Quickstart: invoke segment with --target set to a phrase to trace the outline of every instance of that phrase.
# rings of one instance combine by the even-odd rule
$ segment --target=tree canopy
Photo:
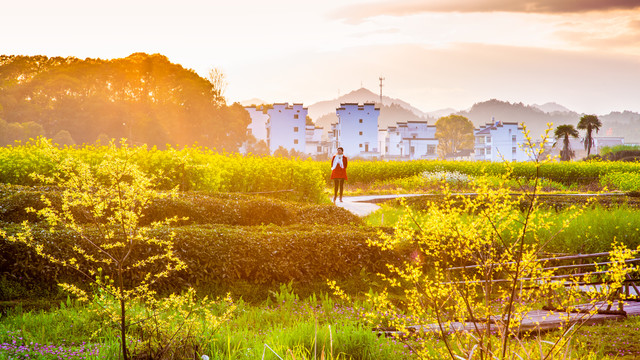
[[[556,145],[558,140],[562,139],[563,143],[563,147],[560,153],[560,161],[568,161],[572,159],[575,153],[571,149],[570,144],[569,137],[578,138],[579,133],[578,132],[573,125],[559,125],[556,129],[554,133],[557,142],[553,144]]]
[[[439,155],[444,158],[448,155],[453,154],[460,150],[473,148],[474,140],[474,127],[470,120],[463,116],[453,114],[438,119],[435,124],[436,128],[435,136],[439,141],[438,147]]]
[[[577,126],[577,129],[586,130],[585,143],[584,141],[585,150],[587,150],[587,158],[590,154],[590,151],[594,144],[594,140],[592,134],[594,129],[597,133],[602,126],[602,122],[598,118],[596,115],[583,115],[580,120]]]
[[[99,137],[128,138],[134,143],[143,143],[163,147],[167,144],[180,145],[190,145],[194,143],[227,151],[235,151],[246,138],[246,128],[250,121],[250,117],[239,104],[227,106],[223,94],[224,77],[219,73],[217,78],[205,79],[192,70],[170,62],[164,55],[156,54],[135,53],[127,57],[109,60],[68,58],[39,56],[0,56],[0,117],[10,124],[36,123],[44,129],[44,135],[51,138],[65,129],[76,143],[94,143]]]

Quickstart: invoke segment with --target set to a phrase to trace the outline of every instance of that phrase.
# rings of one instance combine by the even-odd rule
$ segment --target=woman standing
[[[343,155],[343,148],[338,146],[337,150],[337,154],[333,156],[332,161],[332,168],[331,177],[334,181],[334,197],[333,201],[335,204],[338,194],[338,190],[339,188],[340,202],[342,202],[344,181],[347,180],[347,175],[346,170],[348,163],[347,157]]]

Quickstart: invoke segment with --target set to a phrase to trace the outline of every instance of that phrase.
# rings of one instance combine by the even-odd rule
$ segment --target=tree
[[[8,124],[33,121],[41,125],[44,130],[44,135],[50,138],[62,130],[68,130],[76,143],[92,143],[102,132],[111,138],[128,138],[130,143],[164,147],[168,144],[191,145],[195,143],[232,152],[237,150],[244,140],[248,123],[233,105],[227,106],[223,95],[227,84],[224,74],[218,68],[211,71],[208,79],[200,76],[194,71],[173,63],[165,56],[158,54],[135,53],[125,58],[106,60],[99,59],[51,58],[40,56],[0,56],[0,115]]]
[[[61,130],[52,138],[52,142],[55,144],[62,146],[71,146],[76,145],[76,143],[73,139],[70,133],[66,130]]]
[[[462,149],[468,149],[473,148],[474,140],[474,127],[470,120],[463,116],[453,114],[448,116],[439,118],[436,123],[436,132],[435,137],[439,140],[438,149],[441,158],[445,158],[448,155],[453,154]]]
[[[43,196],[44,207],[40,210],[28,209],[43,219],[52,232],[67,230],[77,235],[78,241],[70,244],[62,253],[56,252],[55,245],[38,242],[32,232],[32,226],[25,221],[23,232],[10,236],[0,229],[0,236],[10,241],[21,242],[32,248],[40,255],[53,263],[76,270],[103,294],[107,294],[117,300],[119,306],[114,309],[105,306],[109,319],[118,319],[122,354],[125,360],[129,359],[129,353],[127,349],[126,332],[128,326],[127,305],[136,299],[145,300],[154,297],[153,284],[169,275],[186,267],[183,261],[176,257],[173,247],[173,234],[164,239],[152,235],[154,230],[178,220],[173,218],[144,227],[140,225],[143,211],[152,200],[177,195],[177,189],[164,193],[153,190],[154,178],[143,172],[131,159],[140,151],[147,151],[144,147],[130,149],[123,140],[118,150],[112,142],[101,162],[92,166],[72,157],[63,157],[60,151],[47,142],[40,143],[47,151],[48,155],[58,166],[54,176],[33,175],[46,184],[53,184],[63,189],[60,207],[53,206],[53,200]],[[88,301],[89,296],[82,284],[67,284],[59,284],[82,300]]]
[[[602,123],[596,115],[583,115],[580,120],[577,126],[577,129],[586,130],[585,143],[584,141],[585,150],[587,150],[587,157],[589,157],[591,148],[594,144],[594,141],[592,135],[593,130],[595,130],[597,134],[602,126]]]
[[[548,268],[545,260],[550,240],[583,211],[578,209],[558,224],[539,201],[537,195],[541,188],[540,167],[550,160],[543,157],[545,138],[541,146],[535,144],[528,135],[526,145],[534,160],[535,174],[533,191],[522,186],[522,194],[515,197],[507,183],[513,169],[496,183],[488,177],[478,176],[473,185],[476,195],[462,200],[453,194],[447,185],[443,185],[444,200],[419,212],[407,206],[391,232],[379,232],[380,236],[368,242],[382,251],[412,254],[387,264],[388,271],[379,275],[390,290],[367,294],[367,304],[361,309],[364,318],[374,328],[390,328],[400,335],[395,338],[406,345],[418,359],[558,359],[565,355],[572,336],[596,312],[602,301],[610,299],[621,287],[627,274],[635,271],[635,267],[624,262],[635,254],[621,245],[614,244],[607,276],[612,283],[587,293],[580,287],[581,281],[593,281],[589,275],[570,280],[556,275],[565,274],[561,268]],[[557,310],[564,319],[575,310],[576,300],[587,303],[580,314],[566,326],[541,338],[538,330],[524,331],[524,322],[530,321],[531,312],[539,309],[541,299],[550,299],[550,294],[557,294],[553,301],[559,305]],[[347,298],[332,280],[329,285],[339,297]],[[534,341],[531,346],[518,339],[525,335]],[[431,333],[437,341],[424,341],[425,335]]]
[[[224,94],[228,85],[225,74],[218,68],[210,69],[207,75],[207,78],[213,87],[214,101],[219,104],[222,105],[226,104],[226,100]]]
[[[556,128],[554,134],[557,141],[553,144],[554,148],[558,141],[561,137],[563,141],[563,147],[560,153],[560,157],[561,161],[569,161],[573,158],[574,154],[571,149],[569,141],[569,137],[578,138],[579,132],[571,125],[561,125]]]

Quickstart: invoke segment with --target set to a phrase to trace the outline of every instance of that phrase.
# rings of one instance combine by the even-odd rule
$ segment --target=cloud
[[[398,0],[361,4],[344,7],[333,13],[332,16],[351,22],[359,22],[365,19],[378,16],[404,16],[432,12],[459,12],[463,13],[476,12],[509,12],[555,14],[580,13],[594,11],[630,10],[640,8],[640,0],[533,0],[529,1],[519,0]]]

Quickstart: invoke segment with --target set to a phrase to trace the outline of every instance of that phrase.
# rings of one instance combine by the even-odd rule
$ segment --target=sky
[[[383,77],[383,94],[406,101],[425,112],[449,108],[464,110],[476,103],[492,99],[529,104],[558,103],[580,113],[604,115],[612,111],[640,111],[640,0],[322,0],[318,1],[290,0],[181,0],[114,0],[108,1],[66,0],[5,1],[0,12],[0,52],[7,55],[38,55],[109,59],[124,57],[136,52],[159,53],[203,76],[215,67],[224,72],[228,83],[225,94],[229,103],[256,98],[269,102],[312,103],[331,99],[363,87],[379,93],[379,78]]]

